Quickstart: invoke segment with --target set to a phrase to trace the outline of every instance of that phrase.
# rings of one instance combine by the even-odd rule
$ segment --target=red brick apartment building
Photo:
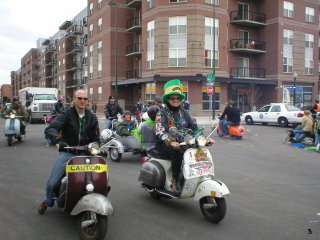
[[[210,99],[207,93],[207,83],[206,74],[215,72],[215,110],[223,110],[225,102],[231,99],[236,102],[242,112],[248,111],[254,106],[259,106],[272,102],[283,102],[283,92],[289,94],[291,103],[310,105],[319,94],[318,48],[319,34],[319,0],[145,0],[88,0],[88,6],[73,19],[62,24],[57,34],[43,42],[40,52],[41,66],[40,86],[60,88],[60,93],[70,99],[74,90],[80,88],[87,89],[92,102],[98,104],[98,111],[101,112],[110,95],[118,95],[120,104],[129,109],[140,98],[146,103],[155,97],[163,95],[163,85],[168,80],[176,78],[181,80],[188,100],[191,104],[191,114],[210,115]]]
[[[11,84],[3,84],[2,86],[1,84],[0,91],[1,102],[7,101],[9,98],[11,101],[12,97],[12,89],[11,91],[12,87]]]

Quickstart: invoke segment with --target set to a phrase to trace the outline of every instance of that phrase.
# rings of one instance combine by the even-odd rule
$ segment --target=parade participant
[[[163,108],[163,105],[161,97],[157,96],[154,98],[154,103],[152,103],[160,108],[160,109]]]
[[[184,137],[178,134],[174,137],[169,135],[169,128],[174,127],[181,131],[188,129],[190,129],[195,132],[199,130],[196,123],[192,119],[189,114],[186,110],[180,107],[180,103],[185,97],[183,93],[181,83],[180,85],[180,80],[175,79],[167,82],[164,86],[164,91],[165,93],[162,98],[162,101],[166,106],[158,112],[156,118],[156,131],[157,139],[156,148],[159,154],[160,158],[165,159],[170,159],[172,163],[172,182],[171,187],[174,192],[179,192],[180,188],[178,178],[181,168],[183,157],[184,152],[187,150],[188,146],[180,146],[179,142],[180,143],[184,141]],[[213,139],[208,139],[208,145],[212,145],[214,143]]]
[[[122,118],[124,120],[118,124],[116,128],[116,131],[119,136],[131,136],[131,130],[135,127],[135,123],[137,122],[131,121],[131,113],[129,111],[125,111]]]
[[[156,143],[155,125],[155,121],[156,115],[160,109],[158,106],[154,105],[148,108],[147,113],[149,119],[145,119],[140,125],[138,131],[138,132],[141,136],[141,142],[143,147],[147,150],[151,149],[151,148],[155,147]]]
[[[117,114],[123,114],[123,110],[122,109],[116,102],[116,101],[115,97],[111,96],[109,96],[109,102],[105,105],[104,109],[105,117],[106,115],[106,120],[104,125],[104,129],[109,129],[111,128],[112,122],[113,119],[117,119]]]
[[[319,111],[320,113],[320,105],[319,100],[315,100],[315,103],[312,105],[310,110],[314,119],[316,118],[316,115]]]
[[[320,150],[320,113],[319,111],[316,115],[316,117],[314,127],[315,138],[315,142],[314,146],[318,149],[319,152]]]
[[[51,115],[56,115],[56,116],[60,114],[65,110],[63,102],[64,102],[64,98],[62,96],[58,96],[58,100],[53,106],[53,107],[51,111]]]
[[[301,125],[297,126],[300,128],[298,129],[293,130],[294,137],[292,139],[293,142],[298,142],[298,143],[302,141],[306,135],[307,134],[311,132],[313,127],[313,120],[311,116],[310,117],[311,112],[309,110],[305,110],[304,112],[304,116],[302,117],[302,121]]]
[[[240,124],[240,112],[238,108],[235,105],[233,101],[229,101],[222,114],[219,118],[221,120],[223,120],[221,126],[222,131],[226,134],[228,134],[228,125],[236,126]],[[224,118],[227,117],[227,119]]]
[[[9,108],[4,111],[4,115],[8,115],[11,113],[15,113],[16,116],[20,116],[24,118],[19,118],[21,125],[21,135],[25,135],[26,133],[26,124],[25,122],[28,118],[28,114],[21,102],[20,103],[19,98],[18,96],[14,96],[12,99],[12,104]]]
[[[64,147],[73,146],[82,146],[90,143],[99,141],[99,127],[97,118],[95,114],[85,108],[88,104],[88,96],[85,90],[81,89],[75,92],[73,100],[75,106],[70,108],[58,116],[45,130],[45,135],[55,144],[59,147],[59,154],[46,185],[46,194],[43,202],[40,203],[38,207],[38,213],[42,214],[46,211],[47,207],[52,207],[54,203],[53,196],[55,190],[65,173],[65,167],[70,158],[74,157],[77,152],[69,151]],[[62,132],[62,137],[58,136],[60,131]]]

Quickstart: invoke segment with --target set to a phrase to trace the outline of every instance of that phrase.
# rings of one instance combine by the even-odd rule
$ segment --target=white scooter
[[[8,146],[11,146],[13,138],[15,138],[20,142],[22,141],[21,130],[21,123],[19,119],[17,119],[21,116],[16,116],[15,113],[11,113],[10,115],[6,115],[5,118],[6,118],[5,125],[4,133],[7,138]]]
[[[230,194],[228,187],[222,182],[214,178],[214,166],[211,153],[205,146],[209,137],[216,129],[214,129],[207,138],[200,136],[179,144],[182,145],[188,145],[193,147],[185,151],[182,166],[183,166],[183,170],[179,177],[179,182],[181,183],[182,189],[179,194],[173,193],[171,188],[172,172],[170,160],[159,159],[152,150],[148,152],[149,160],[141,166],[139,179],[143,188],[150,193],[151,197],[158,199],[162,197],[169,198],[181,198],[181,199],[193,197],[195,201],[199,201],[201,211],[205,219],[213,223],[218,223],[225,217],[226,211],[226,205],[225,196]]]

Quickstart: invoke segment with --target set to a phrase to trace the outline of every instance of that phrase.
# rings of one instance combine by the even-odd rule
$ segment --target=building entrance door
[[[232,87],[232,92],[231,99],[234,103],[235,101],[235,105],[240,111],[242,113],[250,111],[250,107],[247,100],[247,94],[249,91],[249,85],[243,84],[233,84]]]

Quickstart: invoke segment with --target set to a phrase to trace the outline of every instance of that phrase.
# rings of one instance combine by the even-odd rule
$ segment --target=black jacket
[[[105,115],[107,119],[110,118],[116,118],[118,113],[123,114],[123,111],[121,107],[116,103],[112,104],[109,103],[105,105],[104,110]]]
[[[70,146],[81,146],[86,145],[93,142],[99,142],[99,136],[100,138],[98,121],[96,115],[90,111],[86,109],[84,118],[84,130],[82,134],[80,134],[80,119],[76,110],[75,107],[71,107],[56,118],[55,118],[45,130],[45,135],[55,144],[61,141],[65,142]],[[59,131],[62,131],[62,137],[59,136]]]
[[[233,122],[235,124],[240,124],[241,119],[240,118],[240,113],[239,109],[233,106],[234,107],[227,106],[224,110],[224,111],[220,117],[218,118],[220,119],[224,119],[226,115],[227,116],[227,120]]]

